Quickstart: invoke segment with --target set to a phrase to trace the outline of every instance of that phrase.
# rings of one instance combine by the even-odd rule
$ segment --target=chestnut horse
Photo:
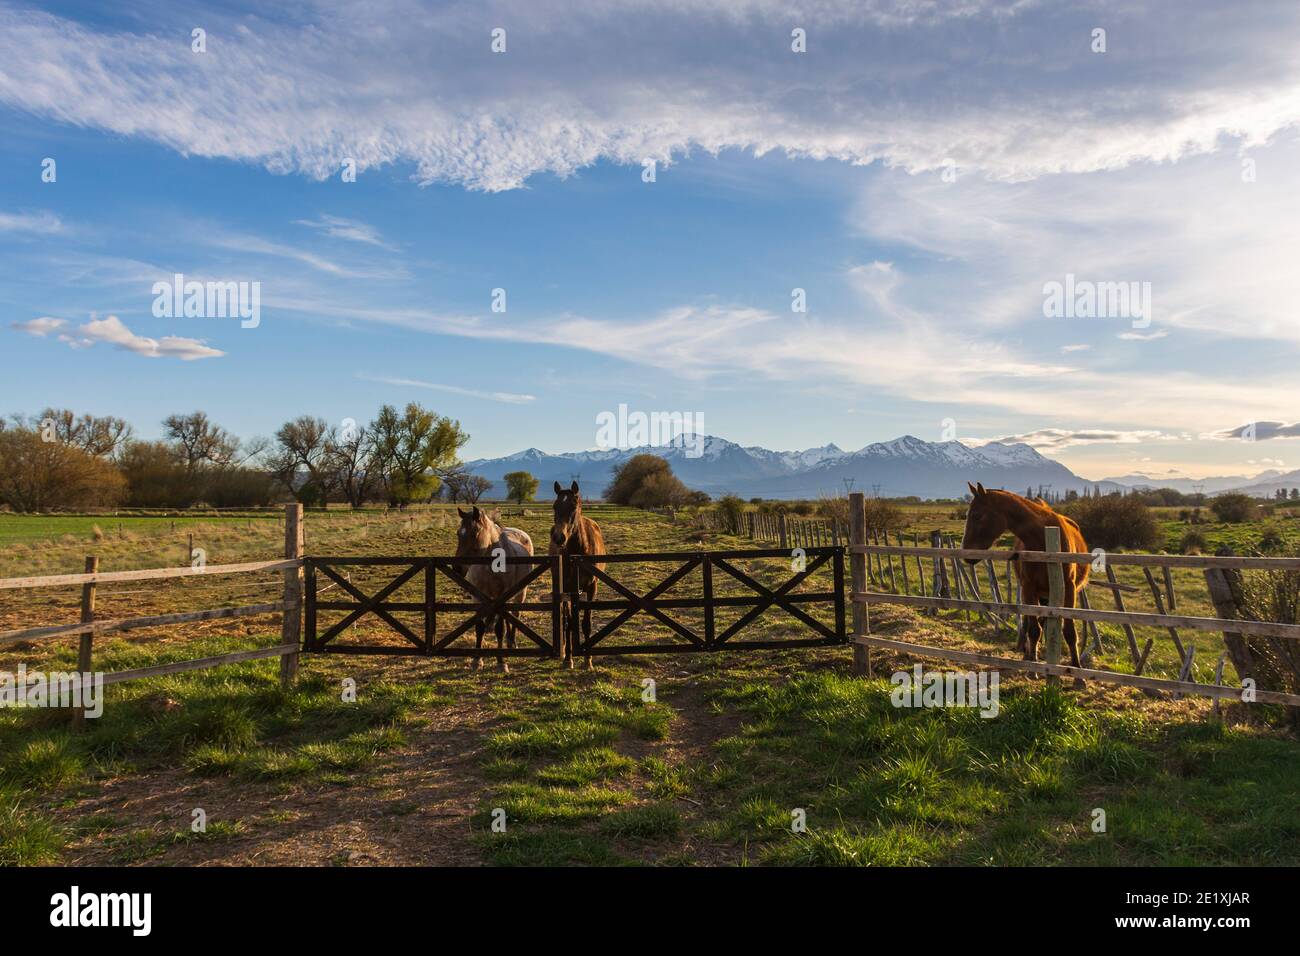
[[[1056,512],[1041,499],[1032,500],[1004,490],[987,490],[980,484],[972,485],[968,482],[973,498],[968,513],[962,545],[963,549],[987,550],[1006,531],[1015,536],[1014,551],[1044,551],[1046,543],[1045,527],[1060,527],[1062,551],[1084,553],[1088,548],[1079,527],[1072,519]],[[1047,605],[1049,597],[1048,564],[1015,560],[1015,571],[1021,590],[1021,604]],[[1077,607],[1077,594],[1088,584],[1089,564],[1063,564],[1064,584],[1063,606]],[[1041,618],[1022,615],[1017,649],[1022,651],[1025,660],[1035,660],[1041,631]],[[1062,629],[1070,651],[1072,666],[1080,667],[1074,619],[1064,618]],[[971,564],[977,564],[979,559],[966,559]]]
[[[531,557],[533,553],[532,541],[524,530],[500,526],[475,504],[471,511],[458,510],[461,520],[457,533],[456,557],[497,557],[499,552],[508,557]],[[496,570],[489,564],[476,563],[465,565],[455,565],[454,570],[463,576],[489,599],[496,599],[515,585],[532,570],[528,564],[506,564],[502,570]],[[482,614],[475,619],[476,649],[481,652],[484,633],[490,627],[496,632],[498,653],[497,660],[498,669],[508,674],[509,668],[501,651],[503,644],[512,649],[515,645],[515,624],[504,614]],[[524,603],[527,599],[527,588],[523,588],[519,593],[511,596],[506,603]],[[475,670],[482,667],[482,656],[474,656],[472,666]]]
[[[576,555],[606,555],[604,538],[596,522],[583,516],[578,483],[574,480],[569,488],[564,490],[557,480],[554,484],[556,499],[553,505],[553,523],[548,554]],[[579,572],[576,590],[584,593],[588,602],[594,600],[598,587],[598,580],[589,568],[584,568]],[[591,631],[591,612],[589,607],[583,610],[582,627],[584,638],[589,639]],[[591,656],[585,657],[587,669],[592,667]],[[605,563],[595,563],[595,568],[604,571]],[[572,590],[572,584],[566,581],[566,589]]]

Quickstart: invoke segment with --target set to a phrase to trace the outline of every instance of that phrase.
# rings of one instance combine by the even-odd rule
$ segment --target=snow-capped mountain
[[[846,486],[883,496],[954,497],[966,493],[966,481],[981,481],[987,486],[1020,491],[1046,489],[1059,493],[1100,486],[1104,492],[1120,488],[1112,482],[1095,483],[1074,475],[1063,465],[1041,455],[1028,445],[991,442],[974,448],[956,441],[930,442],[908,435],[889,442],[874,443],[849,453],[832,444],[800,451],[773,451],[757,446],[744,447],[716,436],[679,436],[671,445],[551,454],[533,448],[502,458],[468,461],[465,468],[496,483],[490,494],[500,494],[503,475],[513,470],[527,470],[541,481],[540,496],[547,496],[553,480],[566,485],[576,478],[592,498],[601,494],[609,481],[613,468],[637,454],[656,454],[669,460],[675,472],[687,486],[714,494],[731,492],[746,497],[807,498],[844,493]]]

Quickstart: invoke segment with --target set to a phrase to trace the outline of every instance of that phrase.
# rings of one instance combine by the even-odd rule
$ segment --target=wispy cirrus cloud
[[[358,279],[401,277],[404,273],[400,269],[388,267],[365,268],[341,263],[304,248],[248,235],[217,235],[210,238],[209,245],[257,256],[266,256],[294,261],[308,266],[313,269],[337,278]]]
[[[360,221],[326,214],[322,215],[313,220],[298,219],[293,222],[305,226],[323,233],[327,236],[371,245],[392,251],[395,247],[384,240],[376,228]]]
[[[52,235],[64,231],[64,225],[61,219],[56,215],[48,212],[30,213],[12,213],[0,212],[0,233],[28,233],[40,235]]]
[[[1067,448],[1088,445],[1140,444],[1156,440],[1182,440],[1190,437],[1169,434],[1154,430],[1123,431],[1098,429],[1090,430],[1075,430],[1048,428],[1026,433],[968,442],[974,447],[993,442],[1012,444],[1023,443],[1041,451],[1057,451]]]
[[[508,404],[527,404],[536,400],[533,395],[500,391],[482,390],[458,386],[392,376],[379,376],[366,373],[358,373],[357,378],[362,380],[401,387],[437,391]]]

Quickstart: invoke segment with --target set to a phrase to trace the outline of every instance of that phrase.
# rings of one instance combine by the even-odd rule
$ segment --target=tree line
[[[162,439],[144,441],[124,419],[48,408],[33,416],[16,414],[0,422],[0,505],[23,512],[126,506],[144,508],[255,507],[292,499],[313,507],[336,501],[354,506],[381,502],[396,507],[440,497],[455,501],[477,501],[492,485],[487,479],[465,472],[458,453],[470,438],[458,422],[412,402],[401,409],[385,404],[371,422],[362,425],[350,419],[335,426],[318,417],[301,416],[284,423],[271,438],[242,440],[210,419],[204,411],[171,415],[162,420]]]

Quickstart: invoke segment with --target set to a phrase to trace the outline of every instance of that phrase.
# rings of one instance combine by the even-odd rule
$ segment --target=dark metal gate
[[[498,655],[492,634],[480,650],[473,645],[477,623],[499,613],[514,625],[518,646],[499,652],[512,657],[561,657],[827,646],[846,643],[843,549],[825,547],[794,550],[774,549],[505,558],[506,565],[529,565],[530,570],[502,595],[491,599],[465,577],[466,566],[492,563],[493,558],[417,557],[306,557],[303,652],[464,657]],[[743,634],[772,610],[783,611],[814,636],[785,639],[747,639]],[[634,585],[620,579],[614,568],[633,565],[674,565],[655,580]],[[788,578],[764,582],[761,573],[738,565],[758,561],[791,562]],[[355,625],[377,619],[385,625],[380,642],[358,639]],[[821,569],[830,573],[830,589],[809,591],[796,590]],[[598,597],[591,602],[576,590],[581,576],[593,575],[598,583]],[[510,602],[526,588],[542,592],[533,600]],[[323,625],[319,619],[324,612],[341,612],[343,616]],[[591,614],[617,613],[583,627]],[[544,622],[526,619],[525,612],[542,612]],[[627,627],[639,615],[650,627]],[[690,596],[672,596],[678,587],[690,587]],[[819,620],[812,612],[820,607],[828,620]],[[335,589],[348,599],[323,596]]]

